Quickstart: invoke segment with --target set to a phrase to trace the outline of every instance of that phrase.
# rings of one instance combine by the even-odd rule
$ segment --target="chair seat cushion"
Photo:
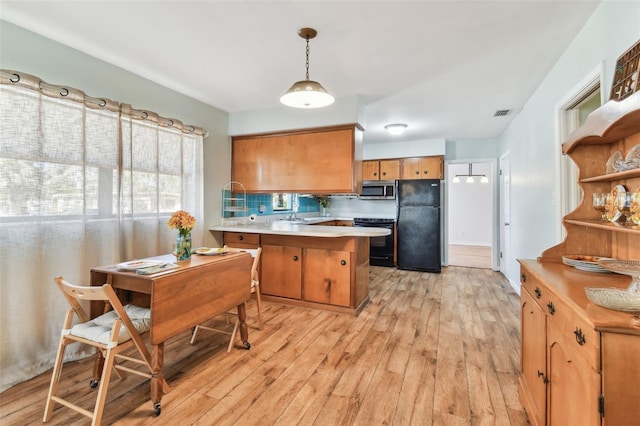
[[[78,324],[72,327],[70,334],[103,344],[109,344],[111,337],[111,332],[115,321],[118,317],[116,313],[112,310],[85,323]],[[134,305],[125,305],[124,308],[131,320],[134,327],[139,334],[149,331],[151,318],[150,315],[150,309],[146,308],[142,308]],[[120,329],[118,339],[118,343],[122,343],[128,341],[131,337],[123,323]]]

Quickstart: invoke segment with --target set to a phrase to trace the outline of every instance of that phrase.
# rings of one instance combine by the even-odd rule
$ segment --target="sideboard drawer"
[[[544,284],[540,283],[536,278],[522,269],[520,278],[522,287],[526,288],[530,295],[532,295],[534,300],[546,311],[546,309],[544,300],[548,299],[549,292]]]

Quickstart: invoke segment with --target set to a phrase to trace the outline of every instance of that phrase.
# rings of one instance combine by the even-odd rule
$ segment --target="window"
[[[272,196],[272,207],[273,211],[288,211],[292,209],[292,199],[291,194],[285,193],[273,193]]]

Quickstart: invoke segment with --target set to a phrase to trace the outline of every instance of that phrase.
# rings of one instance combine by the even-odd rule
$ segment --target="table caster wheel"
[[[249,350],[251,348],[251,344],[247,341],[246,341],[242,343],[244,344],[242,345],[246,348],[245,349]]]
[[[99,381],[100,380],[92,379],[89,384],[90,388],[94,389],[98,387]]]
[[[161,413],[161,404],[159,403],[154,403],[154,412],[156,416],[159,416]]]

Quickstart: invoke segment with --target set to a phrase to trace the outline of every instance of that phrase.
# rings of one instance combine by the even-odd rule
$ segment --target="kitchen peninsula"
[[[263,300],[316,308],[357,315],[369,301],[369,238],[388,235],[391,231],[381,228],[315,225],[311,223],[321,223],[322,219],[295,222],[277,220],[272,222],[227,224],[209,227],[210,231],[222,231],[224,244],[234,247],[262,247],[261,271],[260,286]]]

